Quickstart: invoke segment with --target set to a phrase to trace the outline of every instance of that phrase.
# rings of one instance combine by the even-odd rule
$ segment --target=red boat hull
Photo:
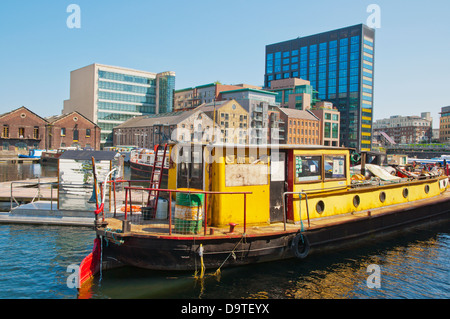
[[[89,255],[84,258],[80,265],[79,272],[79,287],[82,287],[84,283],[97,274],[100,270],[101,248],[101,242],[99,238],[94,239],[94,244],[93,251]]]

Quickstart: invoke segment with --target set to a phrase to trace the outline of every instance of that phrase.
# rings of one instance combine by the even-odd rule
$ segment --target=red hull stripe
[[[100,270],[100,238],[95,238],[94,243],[93,252],[86,256],[84,260],[81,262],[79,272],[79,287],[83,287],[81,286],[92,277],[96,275]]]

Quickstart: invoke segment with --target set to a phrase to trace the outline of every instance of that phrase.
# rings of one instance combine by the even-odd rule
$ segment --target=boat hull
[[[168,236],[162,237],[127,234],[108,233],[104,229],[100,229],[96,232],[106,242],[103,246],[103,269],[126,265],[155,270],[185,271],[196,270],[200,267],[200,247],[203,247],[203,266],[208,269],[237,266],[287,259],[296,257],[302,259],[312,254],[363,244],[369,245],[382,237],[396,235],[413,227],[429,223],[437,223],[450,218],[450,205],[449,196],[442,196],[434,200],[421,203],[414,203],[400,209],[393,207],[390,211],[376,215],[368,215],[343,222],[334,223],[316,228],[312,227],[301,233],[299,230],[246,236],[237,235],[222,237],[207,236],[197,237],[184,237]],[[299,242],[307,243],[299,248]]]
[[[154,239],[134,237],[125,238],[123,245],[112,244],[108,238],[104,239],[109,244],[103,250],[103,269],[108,269],[124,265],[153,270],[180,271],[198,270],[201,265],[199,254],[201,247],[203,248],[203,266],[207,269],[216,269],[222,266],[241,266],[251,264],[278,260],[293,257],[289,248],[289,242],[296,234],[285,235],[271,235],[255,238],[248,237],[244,238],[240,237],[213,239],[199,239],[194,241],[190,239]]]
[[[132,175],[138,176],[143,178],[147,178],[151,177],[152,169],[153,171],[153,166],[140,164],[132,161],[131,160],[130,165]]]

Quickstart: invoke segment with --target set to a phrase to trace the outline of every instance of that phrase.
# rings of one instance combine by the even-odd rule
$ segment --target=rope
[[[115,233],[118,234],[123,232],[120,230],[113,230],[109,228],[108,228],[104,231],[107,232],[111,232],[112,238],[113,240],[111,241],[115,244],[120,246],[120,245],[124,244],[124,240],[117,240],[114,236]],[[105,239],[108,244],[109,240],[108,239],[105,235]]]
[[[230,253],[224,261],[219,267],[213,275],[214,276],[219,277],[221,273],[221,270],[220,270],[222,267],[226,262],[229,258],[231,255],[235,256],[235,254],[234,252],[238,246],[243,240],[244,239],[246,234],[243,234],[243,235],[239,242],[238,242]]]
[[[205,275],[205,268],[203,258],[203,252],[204,252],[202,244],[201,243],[199,248],[200,264],[200,276],[198,276],[198,272],[196,264],[195,266],[196,270],[195,271],[194,278],[197,280],[201,281],[204,279]],[[234,256],[235,259],[235,251],[239,245],[240,244],[241,244],[245,237],[245,233],[243,235],[238,243],[237,243],[229,254],[219,267],[213,274],[209,274],[208,276],[213,276],[217,278],[220,278],[221,273],[221,269],[230,257],[230,256]]]
[[[103,237],[100,237],[101,244],[100,251],[100,264],[99,268],[100,274],[99,285],[101,284],[102,280],[102,270],[103,266],[102,268],[103,260]]]

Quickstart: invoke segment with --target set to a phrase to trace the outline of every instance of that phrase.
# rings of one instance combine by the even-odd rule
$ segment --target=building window
[[[79,132],[76,128],[73,132],[73,142],[78,142],[79,140]]]
[[[61,128],[61,135],[62,137],[66,136],[66,128]]]
[[[34,127],[33,134],[33,138],[35,139],[39,139],[39,127]]]
[[[25,129],[21,127],[21,128],[18,129],[19,137],[20,138],[24,138],[25,134],[24,135]]]
[[[3,125],[2,137],[5,138],[9,138],[9,126],[7,125]]]
[[[91,129],[86,129],[86,136],[87,138],[91,136]]]

